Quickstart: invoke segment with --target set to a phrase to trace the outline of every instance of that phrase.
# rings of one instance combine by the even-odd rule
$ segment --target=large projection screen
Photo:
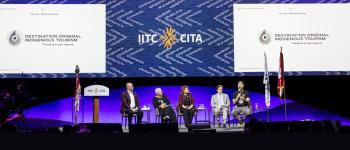
[[[279,61],[281,46],[284,56],[285,71],[317,72],[330,71],[350,71],[350,37],[350,4],[234,4],[234,68],[235,72],[264,72],[264,52],[266,52],[269,71],[278,71]]]
[[[106,73],[106,48],[105,44],[106,38],[106,12],[106,8],[104,4],[95,4],[91,5],[85,4],[62,4],[58,5],[52,4],[37,4],[33,5],[27,4],[8,4],[4,5],[0,5],[0,18],[1,22],[0,33],[0,73],[14,74],[23,72],[26,73],[74,73],[75,65],[79,65],[82,73]]]
[[[283,51],[286,76],[315,75],[350,75],[349,50],[350,20],[350,4],[330,1],[323,3],[296,1],[290,2],[296,4],[266,4],[276,2],[264,1],[250,1],[244,0],[237,3],[231,0],[213,1],[196,1],[190,0],[171,3],[164,1],[146,1],[142,0],[110,1],[69,0],[61,1],[50,0],[46,1],[25,1],[9,0],[0,5],[0,78],[74,78],[75,65],[80,65],[81,78],[140,77],[221,77],[244,76],[262,76],[264,69],[264,52],[266,52],[269,70],[272,76],[277,75],[281,46]],[[162,37],[171,37],[165,31],[171,27],[175,31],[171,36],[177,39],[168,49],[162,41]],[[152,37],[150,41],[147,37]]]

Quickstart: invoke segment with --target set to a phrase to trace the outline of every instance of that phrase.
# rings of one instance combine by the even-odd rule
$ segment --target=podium
[[[84,88],[84,96],[87,97],[93,97],[93,123],[99,123],[99,97],[102,96],[109,96],[109,88],[105,86],[101,85],[91,85],[89,86]]]

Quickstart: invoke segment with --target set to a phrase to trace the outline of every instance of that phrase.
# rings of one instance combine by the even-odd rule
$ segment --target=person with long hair
[[[181,88],[181,92],[180,92],[178,100],[177,111],[183,114],[184,122],[185,122],[185,126],[187,127],[192,124],[193,117],[196,111],[196,107],[194,105],[194,99],[192,95],[189,90],[188,86],[182,86]]]

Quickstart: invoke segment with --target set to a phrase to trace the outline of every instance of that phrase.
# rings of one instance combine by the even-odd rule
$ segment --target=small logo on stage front
[[[21,38],[19,34],[15,29],[10,35],[9,38],[9,43],[14,46],[18,45],[21,41]]]
[[[263,44],[269,44],[271,40],[270,34],[265,30],[263,30],[260,35],[259,38],[260,42]]]

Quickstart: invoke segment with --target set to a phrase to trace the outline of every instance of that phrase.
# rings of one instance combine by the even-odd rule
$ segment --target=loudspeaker
[[[129,133],[178,133],[178,124],[176,123],[162,123],[158,124],[129,124]]]
[[[53,128],[48,128],[47,131],[47,133],[61,133],[61,132],[58,127],[51,127]]]
[[[293,133],[302,132],[309,132],[313,131],[311,129],[311,124],[314,122],[310,121],[291,121],[289,124],[289,132],[295,132]]]
[[[311,132],[316,133],[324,132],[323,131],[323,127],[324,129],[323,124],[323,123],[319,121],[313,121],[313,123],[312,121],[310,125],[311,131]]]
[[[268,131],[273,132],[279,132],[277,133],[288,132],[289,130],[289,122],[268,122],[266,128],[267,126]]]
[[[78,133],[118,133],[122,134],[123,133],[122,126],[120,123],[81,123],[83,124],[79,124],[80,130],[79,129]]]
[[[207,133],[211,134],[215,134],[216,133],[216,129],[194,129],[193,132],[195,134],[203,134],[201,133],[209,134]]]
[[[341,126],[339,130],[340,133],[350,133],[350,126],[346,125],[345,126]]]
[[[73,133],[73,126],[69,125],[64,125],[63,128],[63,133]]]
[[[324,126],[324,130],[322,131],[327,132],[334,133],[339,131],[340,125],[340,121],[335,122],[335,121],[328,120],[324,120],[323,122]]]
[[[257,120],[256,118],[251,118],[249,122],[245,124],[244,129],[245,132],[250,133],[264,133],[266,132],[266,128],[268,127],[266,127],[268,124]]]
[[[191,124],[193,125],[189,125],[188,128],[188,132],[193,132],[193,130],[194,130],[197,129],[195,130],[202,129],[210,129],[211,128],[210,124]]]

